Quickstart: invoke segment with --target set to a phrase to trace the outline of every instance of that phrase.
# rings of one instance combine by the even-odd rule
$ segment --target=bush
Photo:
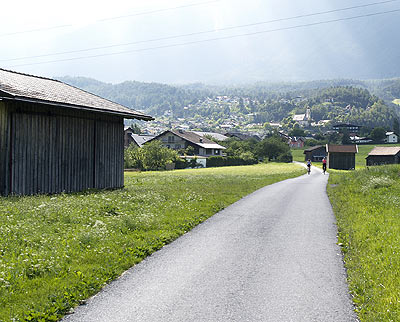
[[[278,162],[287,163],[291,163],[293,161],[293,157],[291,153],[290,152],[288,153],[282,154],[277,157],[276,160]]]
[[[209,157],[207,160],[207,167],[217,167],[228,166],[249,165],[258,163],[258,161],[254,159],[246,159],[238,157],[232,156],[224,157],[216,156],[212,156],[214,157]]]
[[[124,163],[126,168],[136,168],[142,170],[157,170],[164,169],[168,163],[175,162],[179,159],[177,152],[171,149],[164,147],[160,141],[155,140],[146,144],[140,148],[132,145],[125,150],[124,159]]]

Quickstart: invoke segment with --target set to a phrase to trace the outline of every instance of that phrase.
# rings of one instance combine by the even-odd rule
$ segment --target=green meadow
[[[126,270],[235,201],[263,186],[305,173],[304,169],[293,164],[278,164],[270,163],[251,166],[182,170],[159,172],[125,173],[125,189],[109,191],[88,191],[83,193],[18,197],[0,197],[0,321],[56,321],[72,308],[100,290],[104,285],[117,277]]]
[[[400,166],[395,164],[390,166],[379,166],[360,169],[356,171],[333,171],[329,177],[328,192],[337,220],[339,241],[344,255],[345,265],[347,269],[349,286],[359,319],[363,322],[389,322],[400,321]]]

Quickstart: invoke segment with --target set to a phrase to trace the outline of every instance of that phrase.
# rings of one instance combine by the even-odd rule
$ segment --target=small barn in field
[[[324,145],[316,145],[318,146],[311,147],[307,149],[305,149],[303,153],[305,154],[305,161],[310,160],[313,162],[322,162],[323,158],[326,157],[327,153],[326,152],[326,146]]]
[[[400,147],[375,147],[368,155],[366,159],[366,165],[369,166],[377,165],[392,164],[399,164],[400,162]]]
[[[0,69],[0,195],[28,195],[40,193],[53,193],[81,191],[90,188],[118,188],[123,186],[124,118],[146,120],[153,120],[151,117],[56,80]]]
[[[326,147],[328,168],[333,169],[344,170],[348,170],[355,169],[355,154],[358,153],[358,149],[357,145],[335,145],[327,144]]]

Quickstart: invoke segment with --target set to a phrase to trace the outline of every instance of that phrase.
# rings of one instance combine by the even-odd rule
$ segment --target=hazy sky
[[[392,1],[372,6],[316,15],[326,11],[374,3],[379,1],[345,0],[172,0],[167,1],[153,0],[139,1],[135,0],[93,1],[89,0],[49,1],[45,0],[29,1],[14,0],[2,3],[0,14],[0,67],[50,77],[69,75],[90,77],[109,82],[120,82],[126,80],[150,81],[171,83],[204,82],[244,82],[262,80],[298,80],[332,78],[371,78],[400,76],[400,12],[330,23],[326,21],[400,9],[400,1]],[[307,24],[317,24],[309,27],[298,27]],[[254,25],[238,28],[230,28],[250,24]],[[312,14],[314,16],[292,18]],[[208,40],[231,37],[227,39]]]

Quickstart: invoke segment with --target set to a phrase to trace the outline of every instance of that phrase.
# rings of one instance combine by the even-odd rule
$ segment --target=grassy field
[[[344,254],[345,265],[347,269],[349,285],[360,321],[367,322],[400,321],[400,165],[363,168],[357,171],[347,172],[332,172],[329,179],[328,192],[337,220],[339,235],[339,241]]]
[[[388,146],[386,147],[395,146],[400,146],[400,144],[376,144],[374,145],[358,145],[358,149],[359,151],[356,155],[356,169],[361,169],[365,167],[366,165],[366,158],[369,152],[376,146]],[[293,156],[293,160],[295,161],[304,162],[304,156],[303,152],[305,148],[303,149],[292,149],[291,151]],[[318,164],[317,162],[316,165]]]
[[[175,239],[223,208],[260,187],[288,178],[303,174],[305,170],[293,164],[271,164],[262,165],[207,169],[181,170],[166,172],[126,173],[125,178],[125,188],[120,190],[41,196],[0,198],[0,321],[55,321],[71,308],[95,293],[108,282],[153,252]]]

